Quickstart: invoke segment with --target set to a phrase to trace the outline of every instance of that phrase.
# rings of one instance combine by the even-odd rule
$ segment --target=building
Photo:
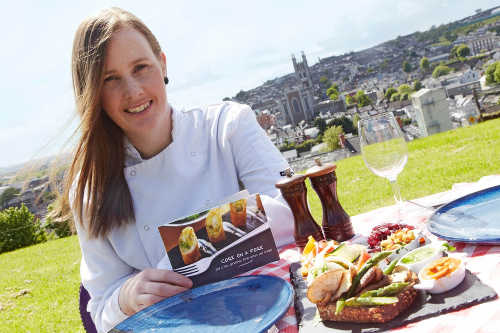
[[[485,51],[490,51],[498,47],[498,37],[494,34],[485,34],[468,42],[468,47],[470,48],[472,55],[477,55]]]
[[[346,112],[346,109],[344,100],[340,99],[336,100],[337,101],[329,100],[322,101],[314,105],[313,110],[314,108],[314,113],[315,115],[326,114],[342,114]]]
[[[412,94],[411,98],[413,106],[415,109],[415,116],[420,132],[423,137],[452,129],[452,126],[449,114],[449,104],[446,98],[445,88],[430,89],[424,88]]]
[[[443,87],[445,87],[447,97],[452,97],[459,95],[467,95],[472,94],[474,89],[481,90],[481,86],[479,81],[480,77],[479,71],[469,69],[468,71],[457,73],[453,73],[439,78],[440,84]]]
[[[287,118],[293,126],[296,126],[301,120],[310,121],[314,119],[314,92],[311,73],[305,54],[302,51],[302,60],[300,63],[292,54],[292,61],[294,69],[294,72],[297,83],[296,88],[285,90],[284,97],[281,101],[281,112],[284,112],[288,116]]]

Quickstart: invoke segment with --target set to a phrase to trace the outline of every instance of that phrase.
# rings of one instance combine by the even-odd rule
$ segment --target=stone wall
[[[322,163],[330,163],[338,161],[348,157],[353,156],[347,149],[339,149],[332,152],[322,153],[312,155],[308,155],[302,158],[289,162],[290,165],[295,172],[303,171],[315,165],[315,159],[319,157]]]

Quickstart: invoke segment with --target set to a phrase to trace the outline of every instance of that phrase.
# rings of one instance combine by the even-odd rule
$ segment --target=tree
[[[423,57],[420,61],[420,67],[421,69],[424,73],[428,72],[428,71],[430,67],[430,63],[427,57]]]
[[[461,58],[464,58],[470,55],[470,49],[467,45],[463,44],[461,45],[460,45],[456,51],[456,55]]]
[[[331,126],[338,126],[342,127],[343,132],[346,133],[352,133],[355,129],[353,123],[351,119],[345,116],[342,116],[342,117],[334,119],[334,120],[330,122]]]
[[[392,93],[390,101],[392,102],[397,101],[401,100],[400,99],[400,95],[398,92],[393,94]]]
[[[405,60],[402,65],[402,68],[404,72],[409,73],[412,71],[412,68],[409,62]]]
[[[419,80],[415,80],[414,83],[413,87],[413,91],[416,91],[414,92],[418,91],[423,88],[423,86],[421,82]]]
[[[317,117],[314,121],[314,126],[318,128],[319,130],[319,135],[323,134],[327,128],[327,126],[326,121],[322,118],[321,117]]]
[[[20,190],[16,188],[12,187],[8,187],[8,188],[4,190],[0,196],[0,209],[3,207],[12,199],[17,195],[19,194]]]
[[[227,97],[223,98],[223,101],[231,101],[231,98]]]
[[[359,90],[356,94],[356,98],[358,106],[359,108],[372,104],[372,103],[371,99],[367,96],[363,90]]]
[[[332,126],[326,130],[323,136],[323,142],[326,143],[329,150],[332,151],[338,148],[339,146],[339,135],[343,132],[341,126]]]
[[[449,56],[450,59],[456,58],[457,54],[457,52],[459,45],[455,45],[451,50]]]
[[[397,90],[393,87],[391,87],[387,89],[384,96],[387,101],[390,101],[391,100],[391,96],[396,93],[397,93]]]
[[[328,87],[331,86],[331,82],[329,80],[326,76],[321,76],[319,82],[320,80],[320,85],[321,83],[324,87]]]
[[[355,129],[356,134],[358,131],[358,123],[360,119],[360,117],[358,113],[356,113],[353,118],[352,123],[353,121],[353,125]]]
[[[494,73],[494,77],[495,81],[497,84],[500,83],[500,63],[497,63],[496,69]]]
[[[339,96],[338,85],[334,83],[327,89],[326,94],[331,100],[338,100]]]
[[[403,84],[398,87],[398,93],[401,95],[405,93],[409,93],[413,92],[412,87],[411,89],[410,85],[406,84]]]
[[[500,61],[499,63],[498,61],[493,63],[488,66],[485,73],[486,79],[486,83],[489,85],[500,83],[500,81],[496,81],[495,77],[495,73],[498,67],[500,67]]]
[[[438,65],[434,70],[432,74],[432,77],[435,78],[445,75],[449,74],[450,73],[452,69],[445,65]]]
[[[350,95],[346,95],[345,100],[347,105],[351,105],[355,103],[355,102],[354,98]]]

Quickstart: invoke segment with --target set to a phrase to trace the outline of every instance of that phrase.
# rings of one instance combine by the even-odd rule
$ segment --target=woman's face
[[[104,65],[103,87],[101,94],[101,104],[103,109],[112,120],[122,129],[129,139],[140,139],[148,136],[164,123],[161,118],[167,116],[167,99],[165,89],[164,79],[166,72],[166,63],[164,53],[158,59],[144,35],[135,29],[128,27],[124,27],[114,33],[107,47]]]

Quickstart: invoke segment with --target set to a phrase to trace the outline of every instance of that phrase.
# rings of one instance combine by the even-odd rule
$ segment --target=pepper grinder
[[[316,241],[324,238],[321,228],[314,220],[310,212],[307,202],[307,190],[305,184],[306,175],[294,175],[282,179],[275,184],[275,185],[281,192],[291,209],[294,217],[294,236],[297,246],[303,249],[308,241],[308,236],[312,235]]]
[[[349,215],[345,211],[340,204],[338,200],[336,185],[337,180],[335,170],[337,165],[331,164],[327,164],[323,165],[319,159],[314,160],[317,165],[307,170],[306,174],[310,179],[313,188],[319,196],[322,205],[323,211],[322,229],[326,239],[332,239],[340,242],[352,238],[354,234]]]

